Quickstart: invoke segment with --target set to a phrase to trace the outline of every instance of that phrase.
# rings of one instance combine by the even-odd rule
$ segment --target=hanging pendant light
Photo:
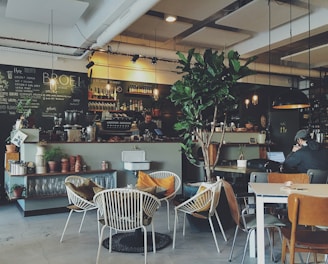
[[[292,88],[288,90],[288,91],[281,94],[273,101],[273,103],[272,107],[275,109],[295,109],[306,108],[310,107],[310,105],[308,97],[300,90],[296,88]],[[292,20],[291,8],[292,6],[292,0],[290,0],[290,43],[292,39],[292,26],[291,28]],[[310,60],[309,62],[309,69],[310,67]],[[310,15],[310,9],[309,11],[309,17]],[[310,29],[309,27],[309,31],[310,33]],[[291,62],[291,66],[292,68],[292,64]]]
[[[109,58],[110,46],[108,46],[107,53],[107,80],[108,78],[107,83],[105,87],[106,89],[106,95],[107,93],[108,97],[111,97],[111,88],[109,76],[110,75],[109,72]]]
[[[307,97],[303,92],[298,89],[294,88],[293,88],[288,91],[284,93],[283,93],[276,98],[273,103],[273,108],[276,109],[297,109],[310,107],[309,101]]]
[[[50,87],[50,91],[53,93],[56,93],[57,91],[57,82],[56,75],[54,73],[54,52],[53,45],[54,47],[53,36],[53,10],[51,10],[51,36],[52,58],[52,70],[49,82]]]

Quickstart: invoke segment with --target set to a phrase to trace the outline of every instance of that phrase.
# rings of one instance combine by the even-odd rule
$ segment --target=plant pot
[[[248,167],[247,166],[247,160],[237,160],[237,167],[242,168]]]
[[[48,161],[49,169],[50,173],[52,173],[56,171],[57,162],[55,161]]]
[[[8,153],[12,153],[16,152],[16,145],[12,144],[8,144],[10,145],[6,145],[6,152]]]
[[[13,196],[17,198],[21,197],[22,195],[23,190],[24,192],[24,188],[16,188],[18,189],[14,189],[13,192]]]

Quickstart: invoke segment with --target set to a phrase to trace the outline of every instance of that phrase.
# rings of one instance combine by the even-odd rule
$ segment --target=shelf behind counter
[[[117,188],[117,171],[113,170],[89,170],[91,171],[79,172],[69,172],[65,173],[57,172],[53,173],[37,174],[11,175],[9,171],[5,171],[5,189],[10,200],[16,200],[19,208],[23,213],[24,216],[40,215],[41,214],[54,213],[67,211],[68,200],[66,195],[65,178],[70,175],[78,175],[82,177],[90,179],[106,188]],[[22,197],[17,198],[12,196],[10,189],[15,184],[23,185],[25,189]]]

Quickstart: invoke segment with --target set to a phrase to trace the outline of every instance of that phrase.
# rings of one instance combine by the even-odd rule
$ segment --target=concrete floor
[[[62,243],[59,242],[61,235],[68,213],[62,213],[36,216],[24,217],[13,202],[9,204],[0,205],[0,264],[15,263],[33,264],[37,263],[46,264],[62,264],[75,263],[88,264],[95,263],[98,246],[96,212],[89,212],[86,217],[81,233],[77,233],[82,214],[73,214]],[[149,251],[148,258],[148,264],[170,264],[177,263],[181,264],[200,263],[212,264],[227,263],[233,238],[234,226],[226,231],[228,242],[224,241],[221,233],[217,233],[218,242],[221,250],[220,254],[217,253],[211,232],[202,232],[191,230],[189,224],[186,229],[186,236],[182,237],[182,221],[180,221],[177,231],[176,249],[173,250],[171,245],[159,251],[155,254]],[[142,253],[121,253],[115,252],[109,253],[104,247],[101,252],[100,263],[118,263],[123,264],[140,263],[144,263],[144,257]],[[171,231],[167,231],[166,214],[166,208],[161,206],[154,220],[156,232],[168,234],[172,237],[173,231],[173,225],[174,213],[171,209]],[[246,237],[244,233],[240,232],[237,240],[232,263],[240,263],[244,244]],[[247,257],[245,263],[246,264],[256,263],[256,259]],[[280,244],[276,244],[275,249],[278,255],[281,249]],[[266,263],[272,263],[268,255]],[[267,255],[269,254],[269,248],[267,248]]]

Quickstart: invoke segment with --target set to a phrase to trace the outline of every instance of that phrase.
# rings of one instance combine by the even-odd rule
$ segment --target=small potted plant
[[[49,166],[50,172],[55,172],[56,170],[57,165],[61,160],[62,156],[63,158],[63,153],[60,147],[51,147],[47,149],[46,148],[44,157],[46,161],[47,161]]]
[[[16,152],[16,145],[12,144],[11,142],[11,138],[9,135],[5,140],[6,147],[6,151],[7,153],[11,153]]]
[[[237,162],[237,167],[239,167],[243,168],[247,166],[247,160],[243,159],[245,158],[244,155],[244,145],[240,145],[239,148],[239,154]]]
[[[16,112],[21,115],[20,116],[18,120],[16,122],[16,129],[24,128],[28,127],[28,119],[27,119],[32,113],[31,105],[32,101],[32,97],[26,97],[26,98],[19,100],[16,106]]]
[[[22,197],[22,194],[25,189],[25,186],[23,185],[18,184],[14,184],[11,186],[11,190],[10,190],[13,195],[13,196],[17,198]]]

